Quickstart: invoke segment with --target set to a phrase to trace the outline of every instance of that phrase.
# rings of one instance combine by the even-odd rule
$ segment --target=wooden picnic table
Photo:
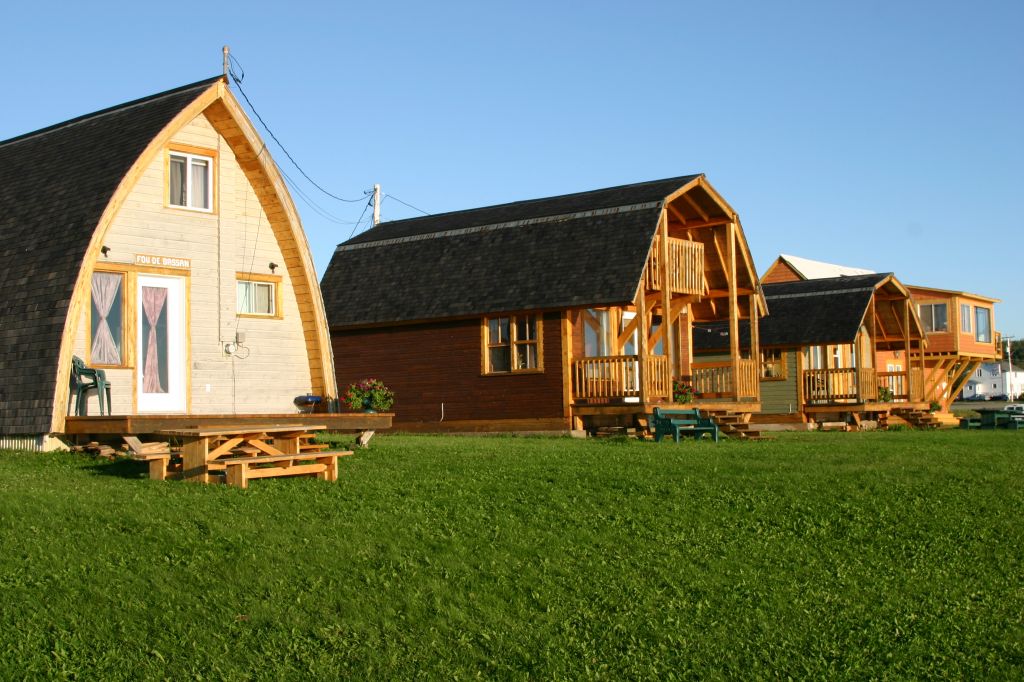
[[[305,425],[301,426],[276,424],[256,425],[246,424],[233,426],[221,426],[206,428],[187,428],[163,430],[158,432],[162,436],[179,438],[182,442],[182,477],[186,480],[208,483],[211,468],[221,469],[226,467],[217,465],[217,460],[237,454],[241,450],[252,454],[256,463],[260,457],[273,458],[278,462],[283,462],[282,456],[301,454],[300,441],[312,432],[326,429],[326,425]],[[277,475],[290,475],[286,465]]]

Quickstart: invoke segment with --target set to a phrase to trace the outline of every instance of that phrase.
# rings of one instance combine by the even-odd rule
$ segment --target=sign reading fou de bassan
[[[163,256],[147,254],[136,254],[134,264],[153,267],[164,267],[186,269],[190,269],[191,266],[190,259],[170,256]]]

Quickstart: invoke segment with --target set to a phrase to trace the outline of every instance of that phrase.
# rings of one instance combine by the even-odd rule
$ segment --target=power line
[[[242,72],[241,79],[233,70],[229,70],[229,74],[252,112],[256,117],[270,136],[281,149],[287,157],[301,174],[315,187],[327,196],[343,202],[356,203],[363,200],[361,198],[351,199],[343,198],[328,191],[311,178],[295,160],[281,142],[274,134],[255,108],[242,87],[241,83],[244,78],[244,71],[237,59],[229,55],[231,62],[237,65]]]
[[[354,226],[349,236],[346,240],[351,239],[356,233],[359,226],[365,216],[367,211],[372,203],[372,197],[367,202],[359,219]]]
[[[402,200],[395,196],[391,194],[385,194],[384,199],[390,198],[395,200],[404,205],[426,215],[431,215],[431,214]],[[382,201],[383,204],[383,198]]]

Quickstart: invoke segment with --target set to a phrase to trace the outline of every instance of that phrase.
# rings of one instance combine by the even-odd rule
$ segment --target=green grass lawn
[[[304,478],[254,481],[249,490],[146,480],[142,465],[67,454],[0,453],[0,680],[44,677],[259,679],[346,676],[377,679],[438,678],[923,678],[1024,678],[1024,435],[1008,432],[946,432],[786,434],[771,442],[671,443],[499,437],[377,436],[369,450],[342,461],[337,485]]]

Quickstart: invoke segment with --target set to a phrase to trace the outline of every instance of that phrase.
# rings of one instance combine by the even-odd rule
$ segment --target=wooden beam
[[[729,268],[728,261],[722,250],[721,244],[719,242],[717,231],[716,232],[712,234],[712,240],[715,251],[722,266],[723,273],[728,283],[731,284],[732,280],[731,272]]]
[[[648,312],[647,311],[646,300],[642,285],[636,298],[636,316],[641,322],[640,331],[637,342],[638,363],[639,400],[641,404],[646,404],[648,398],[647,391],[646,370],[647,342],[649,325],[647,321]]]
[[[573,362],[572,347],[572,328],[568,311],[562,311],[560,319],[560,328],[562,371],[562,396],[563,416],[569,428],[573,429],[571,407],[573,401],[572,378],[572,366]]]
[[[670,376],[675,375],[677,368],[676,363],[677,359],[675,350],[672,345],[672,305],[671,301],[669,244],[668,225],[668,214],[662,210],[660,221],[660,230],[661,234],[660,247],[661,252],[659,256],[662,266],[661,280],[663,284],[661,305],[663,310],[662,323],[659,329],[665,339],[663,346],[668,358]]]
[[[730,296],[732,289],[709,289],[707,293],[703,296],[706,298],[724,298]],[[736,287],[735,292],[740,296],[754,295],[757,293],[754,289],[742,287]]]
[[[684,226],[687,226],[687,220],[679,210],[671,203],[667,204],[668,211]]]
[[[709,217],[707,213],[687,194],[683,194],[682,198],[705,222],[709,222]]]
[[[733,393],[738,397],[740,356],[739,337],[739,321],[738,298],[736,287],[736,222],[729,222],[727,228],[728,278],[729,284],[729,320],[730,342],[730,357],[733,371],[732,384]]]
[[[757,313],[757,295],[752,292],[749,296],[749,306],[750,346],[751,358],[755,364],[756,372],[755,389],[758,393],[755,397],[759,402],[760,398],[760,383],[761,367],[759,335],[759,319]]]

